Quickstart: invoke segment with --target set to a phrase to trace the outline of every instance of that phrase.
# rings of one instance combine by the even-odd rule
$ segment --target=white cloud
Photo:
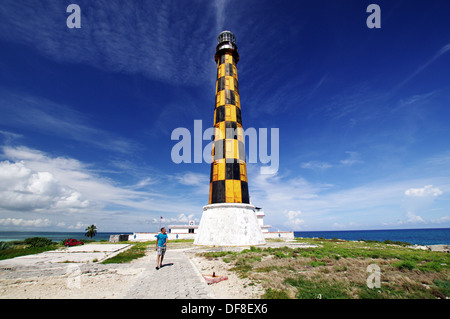
[[[445,45],[435,54],[435,55],[423,64],[420,66],[408,77],[397,86],[397,89],[404,85],[414,77],[424,70],[436,60],[444,54],[450,51],[450,43],[449,43]]]
[[[77,160],[69,158],[59,157],[52,157],[40,151],[23,147],[4,147],[3,150],[6,157],[17,162],[9,165],[24,167],[23,168],[29,170],[31,175],[34,173],[39,175],[39,172],[47,177],[46,183],[56,183],[60,186],[53,185],[54,188],[60,187],[60,188],[73,191],[58,194],[61,201],[60,205],[67,204],[78,200],[82,197],[92,204],[101,204],[110,203],[115,201],[119,202],[135,196],[140,192],[120,188],[115,186],[110,180],[97,176],[90,170],[88,166]],[[86,202],[81,207],[86,207]],[[47,186],[48,192],[50,186]],[[44,184],[43,180],[40,184]]]
[[[425,223],[425,221],[422,217],[417,215],[412,212],[407,212],[407,218],[406,223],[413,223],[411,224],[420,223]]]
[[[300,216],[302,214],[301,211],[296,211],[290,210],[284,212],[288,219],[286,223],[284,224],[287,226],[292,227],[293,230],[298,230],[300,226],[304,224],[306,222],[302,219],[297,217]]]
[[[413,224],[422,223],[433,222],[434,215],[430,209],[435,201],[435,199],[443,194],[443,191],[439,188],[432,185],[427,185],[421,188],[411,188],[407,189],[404,193],[405,197],[403,203],[404,208],[407,212],[406,215],[406,219],[400,220],[400,223]],[[426,214],[426,220],[422,218],[423,214]]]
[[[144,178],[134,185],[133,185],[128,188],[135,189],[140,189],[152,184],[156,183],[156,180],[152,179],[154,178],[147,177],[145,178]]]
[[[200,221],[197,217],[196,219],[194,214],[187,215],[187,217],[183,212],[175,217],[163,218],[161,220],[162,225],[173,224],[186,224],[190,221],[194,221],[197,223]],[[158,218],[153,218],[152,221],[153,224],[158,224],[160,223],[160,219]]]
[[[178,174],[174,176],[170,177],[170,178],[175,180],[179,185],[185,186],[189,189],[185,192],[187,193],[194,194],[199,196],[204,196],[206,202],[208,200],[209,188],[209,177],[207,174],[191,172],[189,171],[187,172]]]
[[[41,219],[29,220],[18,218],[20,219],[14,218],[2,218],[4,219],[0,219],[0,225],[3,226],[9,226],[30,227],[35,227],[37,228],[42,227],[46,227],[51,225],[51,223],[49,219]]]
[[[341,223],[335,222],[334,224],[333,222],[332,228],[335,229],[346,229],[347,227],[347,225]]]
[[[224,0],[220,1],[213,1],[213,6],[215,7],[216,15],[216,32],[222,32],[225,25],[225,16],[226,18],[225,7],[227,2]]]
[[[361,155],[357,152],[351,151],[347,151],[345,152],[348,156],[344,159],[339,161],[339,163],[333,164],[324,161],[314,160],[307,162],[301,163],[301,167],[305,169],[319,170],[323,171],[330,168],[334,167],[345,166],[351,166],[358,163],[362,163],[364,162],[360,159]]]
[[[72,158],[51,156],[43,152],[22,146],[16,147],[5,146],[0,156],[7,160],[0,163],[0,216],[25,220],[50,219],[53,227],[63,227],[69,229],[79,229],[88,224],[94,224],[106,231],[112,229],[119,231],[147,231],[153,217],[163,215],[169,222],[184,222],[195,217],[193,213],[201,214],[201,206],[207,202],[207,182],[206,184],[205,203],[195,204],[197,198],[188,191],[174,191],[179,187],[195,186],[194,192],[200,190],[199,182],[204,176],[191,173],[179,179],[170,175],[155,177],[149,176],[130,186],[125,185],[121,186],[118,182],[100,175],[93,165],[89,165]],[[3,225],[15,226],[15,223],[4,221]],[[129,172],[125,166],[120,169]],[[161,184],[158,180],[165,181]]]
[[[0,130],[0,136],[3,136],[6,143],[9,143],[14,140],[22,137],[22,135],[11,132]]]
[[[266,214],[265,223],[277,227],[282,225],[292,230],[293,226],[289,226],[290,220],[299,219],[298,223],[303,229],[314,230],[321,230],[337,228],[356,229],[371,229],[385,225],[398,226],[400,220],[404,225],[413,223],[430,223],[432,219],[437,220],[444,210],[439,210],[440,203],[434,203],[435,199],[443,195],[448,187],[447,177],[430,177],[414,179],[382,179],[371,182],[362,183],[358,186],[348,187],[338,184],[313,183],[291,172],[279,173],[274,176],[259,175],[257,170],[248,164],[249,188],[252,204],[263,208]],[[410,196],[405,196],[405,190],[409,189],[408,185],[428,185],[433,183],[439,187],[424,187],[423,192],[429,195],[424,197]],[[294,212],[301,211],[301,215],[287,215],[289,211]],[[411,194],[420,192],[410,190]],[[431,208],[437,209],[432,213]],[[443,219],[442,223],[449,222]],[[409,212],[408,216],[404,215]]]
[[[450,216],[444,216],[442,217],[441,217],[437,219],[432,220],[431,222],[437,224],[447,223],[450,222]]]
[[[175,177],[178,181],[180,183],[184,185],[193,186],[208,186],[209,184],[209,176],[205,174],[190,172],[185,172],[187,173],[180,174]]]
[[[71,225],[67,227],[68,229],[75,230],[86,229],[84,228],[88,226],[89,225],[81,222],[77,222],[75,225]]]
[[[348,154],[348,158],[345,159],[340,161],[340,165],[341,164],[345,166],[351,166],[358,163],[362,163],[364,161],[360,160],[360,154],[357,152],[350,151],[346,151],[346,154]]]
[[[325,170],[334,166],[326,162],[320,161],[308,161],[310,162],[305,162],[301,164],[301,167],[305,169],[310,169]]]
[[[81,194],[75,191],[67,185],[63,185],[55,178],[53,174],[47,171],[36,171],[26,166],[24,162],[11,163],[7,160],[0,163],[0,178],[2,182],[0,185],[0,208],[16,211],[45,209],[50,211],[56,208],[63,208],[67,209],[88,207],[89,202],[82,198]]]
[[[427,185],[421,188],[410,188],[405,191],[405,195],[412,197],[426,197],[431,196],[436,197],[443,194],[443,192],[437,187],[433,187],[433,185]]]

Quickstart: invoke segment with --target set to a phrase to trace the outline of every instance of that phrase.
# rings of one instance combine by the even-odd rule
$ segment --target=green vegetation
[[[283,290],[271,289],[273,288],[268,288],[263,296],[263,299],[289,299],[289,295]]]
[[[57,243],[52,241],[52,240],[47,238],[41,237],[34,237],[32,238],[28,238],[24,240],[24,243],[29,247],[42,247],[53,246],[57,245]]]
[[[47,251],[56,249],[60,246],[55,242],[47,238],[37,237],[32,238],[28,238],[23,241],[0,242],[0,260],[6,259],[33,254],[41,253]]]
[[[0,241],[0,251],[12,248],[13,246],[12,244],[8,242],[4,242]]]
[[[299,276],[295,278],[289,278],[285,280],[285,283],[292,286],[296,288],[297,290],[295,297],[299,299],[346,299],[351,298],[347,287],[340,282],[335,280],[329,280],[322,278],[319,276],[307,279],[303,276]]]
[[[155,245],[155,241],[149,241],[145,242],[137,242],[139,243],[132,242],[133,245],[134,246],[110,258],[103,261],[102,264],[119,263],[126,263],[139,258],[144,257],[148,246],[151,244]],[[131,243],[129,242],[120,242],[123,243]]]
[[[439,297],[444,298],[442,297],[445,296],[450,296],[450,281],[446,280],[435,280],[434,283],[438,289],[438,290],[443,296],[439,296]]]
[[[369,299],[387,298],[391,299],[440,298],[450,297],[450,255],[446,253],[420,250],[408,248],[409,243],[386,241],[387,242],[365,241],[356,242],[334,239],[330,240],[322,239],[300,239],[301,243],[318,245],[315,248],[298,247],[262,248],[253,247],[238,252],[232,251],[203,253],[204,258],[221,258],[232,271],[236,271],[240,277],[248,278],[254,283],[260,284],[265,290],[262,298],[279,299],[295,298],[308,299],[339,299],[344,298]],[[371,264],[375,264],[380,267],[381,281],[380,288],[368,289],[366,281],[369,275],[366,268]]]
[[[4,259],[8,259],[32,254],[36,254],[51,250],[53,250],[64,247],[64,242],[67,240],[65,239],[59,242],[52,241],[51,239],[43,237],[34,237],[30,238],[26,238],[25,240],[20,241],[0,242],[0,260]],[[90,239],[82,239],[81,241],[85,243],[92,242],[101,243],[107,241],[103,240],[101,241],[97,241]]]

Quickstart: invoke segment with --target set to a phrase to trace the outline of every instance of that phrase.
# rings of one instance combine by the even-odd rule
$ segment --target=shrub
[[[401,270],[405,269],[410,270],[416,268],[416,264],[413,262],[406,260],[405,261],[401,261],[396,263],[394,263],[394,266]]]
[[[322,261],[313,261],[309,263],[310,266],[315,267],[322,266],[326,266],[326,262]]]
[[[403,246],[410,246],[411,244],[411,243],[399,241],[386,240],[382,242],[386,244],[391,244]]]
[[[434,283],[440,292],[446,297],[450,297],[450,281],[446,280],[435,280]]]
[[[55,243],[50,239],[42,237],[35,237],[31,238],[26,238],[24,242],[27,245],[30,247],[44,247],[54,245]]]
[[[418,267],[421,271],[426,272],[426,271],[439,272],[443,269],[443,264],[442,264],[439,262],[430,261],[423,264]]]
[[[290,256],[288,254],[284,254],[283,251],[278,251],[274,253],[274,256],[278,258],[289,258]]]
[[[228,251],[222,251],[220,252],[210,252],[204,253],[204,256],[207,257],[214,258],[227,256],[228,255],[232,253]]]
[[[268,288],[263,296],[263,299],[290,299],[286,291],[282,290],[272,289],[273,288]]]
[[[5,242],[1,241],[0,244],[0,250],[2,250],[11,249],[13,245],[11,243],[7,242]]]

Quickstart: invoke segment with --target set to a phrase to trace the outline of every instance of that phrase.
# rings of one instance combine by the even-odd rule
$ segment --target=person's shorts
[[[165,255],[166,249],[166,247],[164,247],[158,246],[157,249],[157,254],[162,256]]]

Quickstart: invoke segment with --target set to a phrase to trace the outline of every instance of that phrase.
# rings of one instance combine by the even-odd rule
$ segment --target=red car
[[[64,244],[67,247],[71,246],[84,245],[84,243],[75,239],[67,239]]]

